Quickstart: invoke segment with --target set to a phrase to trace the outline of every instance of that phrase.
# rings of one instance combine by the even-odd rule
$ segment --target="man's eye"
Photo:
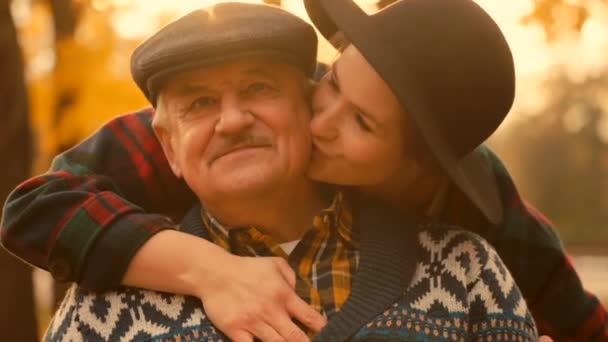
[[[270,88],[267,84],[259,82],[258,82],[250,84],[246,89],[245,92],[247,94],[254,94],[267,91],[271,89]]]
[[[203,97],[196,99],[192,104],[192,109],[202,109],[207,108],[216,104],[217,100],[211,97]]]

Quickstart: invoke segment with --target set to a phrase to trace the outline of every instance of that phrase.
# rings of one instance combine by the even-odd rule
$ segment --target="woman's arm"
[[[587,341],[608,341],[608,313],[596,296],[586,291],[563,246],[552,223],[521,197],[506,168],[497,156],[489,148],[483,147],[477,152],[484,153],[496,177],[504,210],[503,223],[484,236],[496,250],[519,286],[536,321],[541,335],[549,335],[558,340]]]
[[[194,197],[188,188],[173,175],[150,126],[152,110],[145,110],[115,118],[79,145],[56,157],[49,172],[32,178],[18,186],[9,197],[4,207],[1,240],[5,248],[26,262],[50,271],[57,280],[64,281],[77,281],[94,290],[108,289],[119,285],[129,262],[138,249],[151,237],[159,231],[173,227],[172,218],[179,218],[194,204]],[[95,265],[95,270],[89,273],[90,265]]]

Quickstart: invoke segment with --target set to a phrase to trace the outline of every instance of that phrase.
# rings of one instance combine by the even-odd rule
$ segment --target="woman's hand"
[[[202,299],[205,311],[212,322],[230,338],[236,342],[253,341],[254,336],[264,341],[309,341],[308,336],[292,321],[292,317],[316,333],[326,324],[325,319],[309,305],[296,295],[294,290],[295,282],[295,273],[284,259],[276,257],[269,258],[240,257],[228,254],[222,258],[220,272],[215,279],[207,279],[206,285],[199,288],[203,291],[197,296]]]
[[[295,294],[295,273],[283,258],[260,257],[256,258],[235,256],[207,240],[175,230],[166,230],[158,233],[147,241],[138,251],[131,262],[123,280],[123,285],[179,294],[195,296],[201,299],[206,313],[213,324],[231,339],[237,342],[253,341],[254,336],[264,341],[308,341],[308,337],[291,319],[295,319],[316,333],[325,325],[326,319]]]

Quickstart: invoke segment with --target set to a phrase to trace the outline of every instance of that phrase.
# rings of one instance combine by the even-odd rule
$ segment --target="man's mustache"
[[[233,136],[222,138],[215,144],[210,153],[210,156],[208,164],[210,164],[221,157],[233,151],[244,148],[261,147],[267,147],[273,145],[269,138],[254,135],[249,133],[246,133]]]

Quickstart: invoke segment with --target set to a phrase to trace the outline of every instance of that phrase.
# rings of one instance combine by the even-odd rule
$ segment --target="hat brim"
[[[411,116],[419,132],[439,164],[453,182],[473,203],[491,223],[496,224],[502,221],[503,211],[495,176],[488,162],[482,154],[475,150],[460,159],[439,131],[434,123],[425,119],[433,116],[424,114],[429,112],[429,106],[425,101],[426,97],[417,86],[415,73],[396,73],[391,71],[401,69],[402,60],[391,54],[390,43],[382,33],[381,25],[376,22],[355,3],[350,0],[305,0],[306,8],[313,23],[330,43],[337,32],[342,32],[367,60],[381,77],[396,94],[402,105]],[[408,99],[406,103],[402,100],[405,96]]]

